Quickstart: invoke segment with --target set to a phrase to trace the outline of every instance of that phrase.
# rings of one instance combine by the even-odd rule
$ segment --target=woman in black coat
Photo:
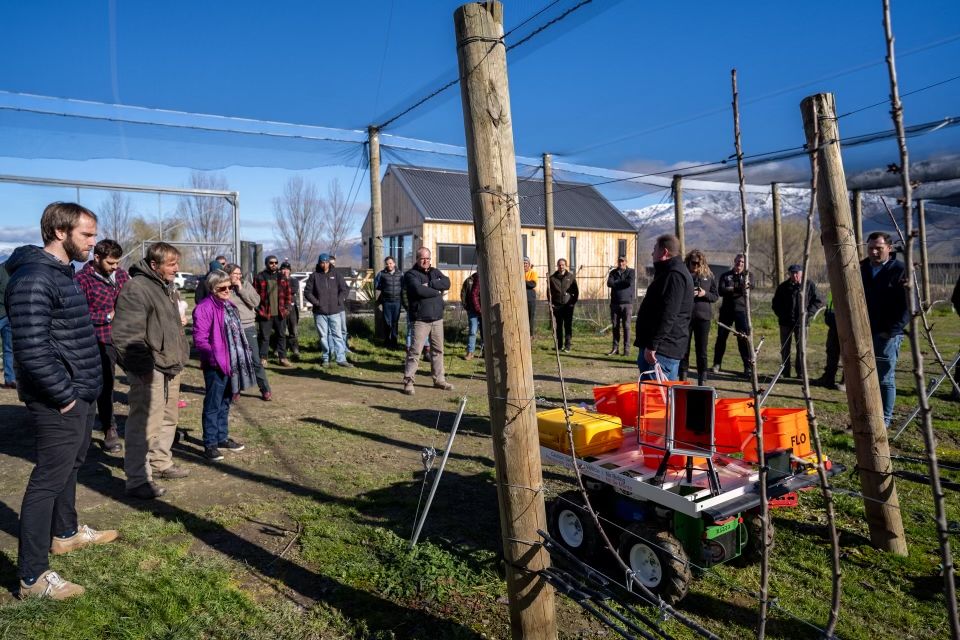
[[[695,342],[698,385],[705,385],[707,378],[707,347],[712,319],[712,306],[719,298],[717,284],[704,253],[697,248],[688,253],[684,262],[690,272],[694,282],[694,307],[691,317],[690,342]],[[679,380],[686,380],[688,367],[690,343],[688,343],[687,353],[680,363],[679,368]]]

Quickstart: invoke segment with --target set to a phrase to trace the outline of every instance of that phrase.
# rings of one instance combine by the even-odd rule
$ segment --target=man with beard
[[[254,280],[254,287],[260,297],[261,302],[257,310],[258,326],[262,364],[266,365],[266,357],[269,352],[271,333],[276,335],[276,354],[280,365],[286,367],[291,365],[286,356],[285,320],[293,298],[289,279],[280,272],[278,257],[272,254],[266,258],[264,270],[257,274]]]
[[[85,261],[94,244],[98,221],[93,212],[77,204],[57,202],[45,207],[40,224],[44,247],[19,246],[4,265],[11,277],[4,298],[11,325],[19,394],[32,419],[36,442],[36,463],[28,482],[21,507],[18,558],[19,596],[61,600],[85,593],[83,587],[65,580],[49,568],[49,553],[63,554],[88,545],[109,543],[117,538],[116,530],[98,531],[78,523],[75,505],[77,474],[88,450],[94,413],[93,407],[101,386],[101,366],[95,333],[85,297],[73,281],[74,270],[71,261]]]
[[[126,424],[126,446],[124,463],[127,495],[143,499],[152,499],[163,495],[166,490],[154,483],[154,478],[179,479],[189,475],[187,470],[173,462],[172,450],[179,414],[178,404],[181,373],[187,361],[189,352],[183,329],[185,322],[179,311],[179,296],[173,280],[179,268],[180,251],[170,244],[160,242],[149,246],[145,258],[130,269],[131,278],[121,292],[117,301],[113,335],[120,362],[129,377],[129,414]]]
[[[120,244],[110,239],[103,239],[94,247],[94,256],[75,277],[87,300],[97,339],[103,377],[103,387],[97,402],[97,412],[104,435],[102,446],[105,451],[115,453],[122,450],[113,411],[113,396],[117,355],[112,336],[112,325],[117,297],[125,283],[129,280],[129,274],[118,265],[123,252]]]

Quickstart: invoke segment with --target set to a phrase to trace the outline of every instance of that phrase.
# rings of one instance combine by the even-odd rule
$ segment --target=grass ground
[[[321,370],[311,348],[297,368],[269,370],[277,401],[266,403],[246,394],[231,413],[231,433],[248,447],[215,466],[202,462],[198,435],[203,381],[193,362],[185,376],[181,425],[191,430],[175,454],[192,473],[189,479],[166,483],[169,493],[155,503],[131,502],[123,497],[122,459],[91,448],[77,494],[81,520],[98,528],[119,527],[123,538],[115,544],[52,559],[53,568],[88,587],[88,595],[71,602],[16,602],[10,592],[0,592],[0,638],[509,638],[505,589],[499,573],[499,533],[483,361],[465,362],[455,316],[448,324],[447,370],[456,392],[432,390],[423,374],[415,398],[400,395],[401,355],[376,347],[355,325],[355,370]],[[930,487],[900,480],[898,490],[911,555],[901,559],[872,550],[860,499],[837,496],[844,574],[840,638],[947,636]],[[821,498],[814,490],[803,494],[799,508],[775,511],[776,543],[772,561],[770,638],[812,638],[827,619],[830,577]],[[0,391],[0,585],[15,589],[17,512],[32,458],[32,439],[24,411],[12,392]],[[698,577],[680,608],[722,637],[748,637],[755,621],[758,570],[719,566]],[[630,380],[637,370],[631,361],[603,356],[610,339],[595,332],[599,317],[581,323],[572,353],[563,357],[567,390],[573,402],[592,402],[591,386]],[[420,543],[412,553],[406,547],[423,487],[422,447],[443,448],[460,394],[467,394],[469,405]],[[813,390],[826,452],[852,470],[855,464],[845,396],[838,391]],[[941,392],[932,401],[941,457],[960,464],[960,407]],[[567,599],[557,598],[562,638],[614,638]],[[543,336],[533,345],[537,394],[551,400],[561,396],[555,361]],[[943,309],[934,318],[942,352],[952,355],[960,345],[960,320]],[[899,366],[897,418],[907,415],[915,401],[906,346]],[[776,332],[772,318],[760,313],[756,334],[768,336],[759,369],[768,375],[774,369]],[[784,381],[774,389],[769,402],[775,406],[803,406],[796,381]],[[825,328],[817,322],[811,330],[811,371],[822,371]],[[923,440],[914,424],[895,445],[906,456],[921,456]],[[555,468],[546,468],[548,498],[571,487],[570,479]],[[715,379],[720,396],[744,392],[746,382],[730,374]],[[948,491],[948,517],[954,527],[960,520],[960,500]],[[838,487],[859,491],[859,476],[849,472],[835,479]],[[691,635],[672,620],[663,627],[678,638]],[[903,467],[924,473],[922,464]],[[125,413],[122,385],[119,412]],[[937,373],[928,357],[927,373]]]

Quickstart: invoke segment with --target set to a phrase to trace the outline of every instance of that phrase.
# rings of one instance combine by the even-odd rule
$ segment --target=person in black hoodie
[[[707,351],[710,328],[712,323],[712,306],[719,298],[716,281],[704,253],[698,249],[693,249],[686,257],[684,262],[692,277],[694,286],[694,303],[691,318],[690,333],[685,351],[679,367],[679,380],[685,380],[687,375],[690,345],[695,342],[698,385],[705,385],[707,378],[708,355]]]
[[[795,369],[797,378],[802,377],[802,354],[800,350],[801,312],[801,295],[803,279],[803,271],[800,265],[795,264],[788,267],[789,277],[777,287],[772,302],[772,308],[778,320],[781,346],[780,353],[785,377],[789,375],[791,368],[791,342],[796,341],[796,354]],[[824,305],[818,295],[815,283],[807,278],[805,291],[806,313],[806,323],[808,327],[813,315]]]
[[[556,330],[556,345],[562,351],[567,352],[571,351],[572,325],[574,309],[579,297],[579,291],[575,275],[568,268],[566,259],[560,258],[557,262],[557,270],[548,277],[548,290],[549,300],[555,320]]]
[[[885,425],[889,427],[892,418],[896,395],[895,371],[904,329],[909,319],[905,285],[905,265],[891,256],[892,245],[890,235],[883,232],[872,232],[867,239],[867,258],[860,263],[860,267],[872,337],[883,407]]]
[[[732,326],[742,335],[749,335],[751,330],[746,311],[746,297],[747,289],[753,286],[752,277],[746,270],[745,254],[738,254],[735,258],[733,268],[721,274],[718,280],[718,291],[722,301],[720,305],[718,323],[728,326]],[[713,373],[720,373],[728,337],[731,331],[720,325],[715,343]],[[752,358],[748,339],[737,335],[737,344],[744,372],[749,378]]]
[[[344,310],[344,305],[349,289],[343,277],[332,268],[329,254],[323,252],[318,258],[316,269],[309,277],[304,288],[304,297],[311,303],[321,347],[321,367],[329,366],[331,355],[338,366],[345,367],[353,367],[346,359],[346,348],[345,337],[341,332],[340,312]]]
[[[70,261],[85,261],[96,242],[97,219],[93,212],[77,204],[57,202],[46,206],[40,224],[44,247],[19,246],[4,265],[11,277],[5,291],[5,306],[10,319],[19,396],[31,416],[36,442],[36,462],[29,478],[20,511],[18,565],[19,597],[48,597],[57,601],[85,593],[82,586],[66,581],[49,568],[48,553],[64,554],[87,545],[109,543],[118,537],[117,530],[99,531],[78,523],[75,505],[77,474],[87,455],[95,413],[95,402],[101,390],[102,372],[96,336],[85,296],[73,280],[74,269]]]
[[[680,361],[688,346],[691,318],[694,302],[694,282],[679,253],[679,241],[674,235],[664,234],[657,238],[653,250],[654,278],[647,290],[637,315],[635,344],[639,349],[637,364],[641,375],[652,373],[658,363],[668,381],[678,379]]]
[[[443,322],[444,308],[443,295],[450,287],[450,279],[439,270],[431,266],[431,251],[422,246],[417,252],[416,265],[404,274],[403,283],[408,302],[408,308],[412,321],[412,341],[407,351],[403,382],[403,393],[410,395],[415,394],[414,381],[424,344],[429,340],[431,352],[431,370],[435,389],[450,390],[454,387],[446,382],[443,358]]]
[[[610,312],[612,329],[612,348],[606,355],[617,355],[621,329],[623,334],[623,356],[629,356],[630,348],[629,324],[632,312],[635,290],[635,271],[627,266],[626,256],[618,256],[618,267],[609,272],[606,285],[610,290]]]
[[[386,326],[386,347],[394,349],[398,347],[398,335],[399,321],[402,304],[402,286],[403,275],[396,267],[396,261],[391,255],[384,259],[384,268],[375,276],[375,289],[379,292],[377,303],[382,306],[384,322]]]

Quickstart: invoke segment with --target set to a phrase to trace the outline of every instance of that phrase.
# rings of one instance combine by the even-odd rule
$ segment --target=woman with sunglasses
[[[243,389],[255,384],[255,370],[249,345],[243,330],[237,308],[231,301],[231,277],[224,271],[216,270],[208,274],[205,281],[210,295],[202,300],[193,311],[194,341],[199,354],[205,383],[205,393],[202,415],[202,425],[205,459],[212,461],[223,460],[222,449],[237,452],[244,450],[243,445],[228,436],[228,417],[231,401]]]
[[[260,303],[260,297],[250,282],[244,280],[241,267],[233,263],[225,265],[224,270],[230,277],[230,301],[236,306],[240,320],[242,329],[250,349],[257,383],[263,401],[272,401],[272,393],[265,369],[262,364],[257,336],[256,315],[256,310]]]
[[[694,285],[694,302],[687,348],[679,366],[679,380],[686,380],[689,361],[689,354],[691,343],[695,343],[698,385],[704,385],[707,380],[707,365],[708,359],[707,348],[712,318],[712,306],[719,298],[717,284],[704,253],[697,248],[688,253],[684,261],[693,279]]]

